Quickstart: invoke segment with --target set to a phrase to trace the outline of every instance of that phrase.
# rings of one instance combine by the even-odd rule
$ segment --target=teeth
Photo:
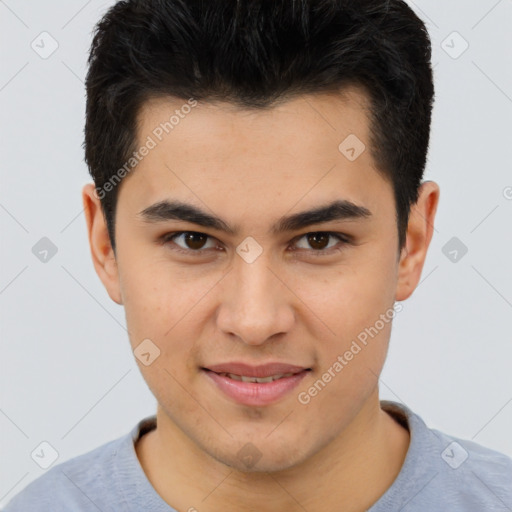
[[[289,373],[276,375],[262,378],[243,376],[238,375],[230,373],[221,373],[218,375],[226,376],[234,380],[239,381],[253,383],[269,383],[280,378],[289,377],[295,374]]]
[[[243,382],[262,383],[268,383],[273,381],[275,377],[271,376],[263,378],[241,376],[241,381]]]

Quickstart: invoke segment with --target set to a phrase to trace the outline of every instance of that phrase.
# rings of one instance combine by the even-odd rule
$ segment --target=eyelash
[[[341,247],[335,246],[328,249],[296,249],[293,251],[306,251],[310,253],[315,257],[320,257],[343,251],[343,246],[352,244],[350,237],[341,233],[326,231],[314,231],[306,233],[295,238],[294,241],[296,242],[309,235],[314,234],[322,234],[337,238],[341,243]],[[173,239],[183,234],[194,234],[207,236],[210,239],[215,238],[202,232],[190,231],[179,231],[177,232],[167,233],[160,237],[160,243],[164,245],[174,241]],[[171,248],[171,250],[188,255],[200,255],[212,248],[195,250],[191,249],[184,249],[176,244],[173,244],[176,246]]]

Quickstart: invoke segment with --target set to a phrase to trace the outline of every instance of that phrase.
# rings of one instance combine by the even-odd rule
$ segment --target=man
[[[53,468],[13,499],[6,511],[78,510],[183,512],[252,511],[512,511],[512,460],[504,455],[431,429],[405,405],[379,401],[378,379],[386,357],[393,318],[418,285],[433,230],[440,187],[422,179],[428,146],[433,95],[430,42],[424,25],[402,0],[318,1],[126,1],[115,4],[99,23],[92,45],[87,80],[86,159],[95,182],[82,189],[93,265],[113,301],[124,306],[131,345],[145,380],[158,401],[157,416],[144,419],[125,436]]]

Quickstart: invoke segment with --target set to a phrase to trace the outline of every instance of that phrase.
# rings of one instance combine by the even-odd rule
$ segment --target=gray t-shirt
[[[421,418],[405,406],[395,402],[381,401],[383,408],[411,432],[411,441],[402,469],[392,485],[368,512],[430,512],[435,511],[464,512],[512,512],[512,459],[504,455],[472,442],[452,437],[433,429],[428,428]],[[9,502],[4,512],[68,512],[72,511],[111,512],[139,512],[143,511],[162,512],[176,512],[156,492],[146,477],[135,452],[134,443],[137,438],[155,427],[155,416],[140,421],[127,435],[107,443],[87,453],[55,466],[31,483]]]

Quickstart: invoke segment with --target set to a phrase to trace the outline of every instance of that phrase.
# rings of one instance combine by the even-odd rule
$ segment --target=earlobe
[[[421,184],[419,191],[418,201],[411,207],[406,238],[406,243],[401,253],[398,270],[397,288],[396,289],[395,300],[402,301],[409,297],[417,286],[420,280],[421,274],[433,233],[435,216],[439,200],[440,190],[438,185],[432,181],[426,181]]]
[[[84,186],[82,190],[82,197],[92,260],[97,274],[105,287],[111,299],[118,304],[122,304],[122,297],[120,291],[120,286],[118,269],[117,264],[110,240],[99,197],[96,195],[94,184],[91,183]]]

